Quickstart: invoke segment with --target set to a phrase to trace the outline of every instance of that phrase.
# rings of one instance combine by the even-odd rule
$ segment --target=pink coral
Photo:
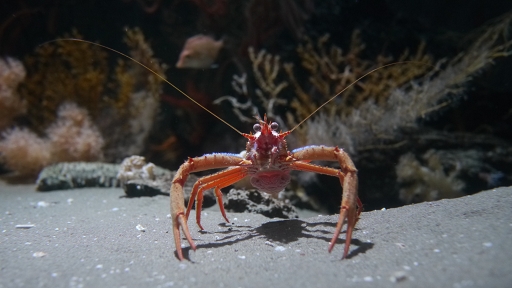
[[[32,176],[37,174],[43,168],[48,165],[60,162],[87,161],[94,161],[103,159],[103,150],[104,141],[100,133],[89,117],[87,110],[79,107],[73,103],[65,103],[59,107],[57,120],[46,130],[47,138],[42,138],[25,128],[15,128],[3,133],[3,140],[0,141],[0,161],[9,169],[17,172],[18,176]]]
[[[50,146],[48,142],[27,129],[15,128],[2,133],[3,139],[0,143],[0,158],[7,168],[16,171],[21,175],[37,175],[41,169],[50,163],[51,154],[50,150]]]
[[[92,161],[99,160],[103,158],[102,150],[104,145],[104,140],[100,133],[89,117],[87,110],[79,107],[74,103],[63,103],[58,110],[58,117],[55,123],[46,130],[52,150],[52,162]]]
[[[7,57],[5,60],[0,58],[0,111],[2,111],[0,115],[0,130],[7,127],[11,122],[14,117],[25,112],[25,103],[21,100],[16,92],[17,87],[21,81],[23,81],[26,75],[25,69],[22,63],[16,59]]]

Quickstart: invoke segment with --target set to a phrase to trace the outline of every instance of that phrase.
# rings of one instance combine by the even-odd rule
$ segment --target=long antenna
[[[323,107],[329,103],[344,92],[345,91],[367,76],[376,71],[390,66],[407,63],[414,63],[432,66],[432,65],[426,63],[415,61],[399,61],[401,62],[396,62],[387,64],[371,70],[360,77],[347,86],[317,108],[309,115],[306,117],[290,130],[288,131],[292,132],[293,131],[299,126],[307,120],[314,114]]]
[[[195,100],[176,86],[169,81],[164,77],[154,71],[150,68],[139,61],[128,55],[107,46],[102,45],[97,43],[81,39],[73,38],[67,38],[65,39],[58,39],[46,42],[40,45],[42,45],[53,42],[62,41],[73,41],[82,42],[98,46],[116,53],[133,61],[140,65],[171,86],[194,103],[203,109],[222,122],[237,132],[238,134],[243,135],[243,133],[208,109]]]

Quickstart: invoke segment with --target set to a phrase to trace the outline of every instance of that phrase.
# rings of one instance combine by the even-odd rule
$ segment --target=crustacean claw
[[[176,217],[173,227],[173,231],[175,242],[177,255],[180,261],[184,259],[181,247],[181,243],[180,226],[190,246],[194,251],[196,250],[196,246],[194,242],[193,241],[188,228],[187,221],[187,220],[183,212],[180,212]]]
[[[332,252],[333,249],[341,231],[344,222],[347,220],[347,225],[345,245],[343,254],[342,259],[346,258],[348,255],[349,249],[351,242],[352,237],[352,233],[359,218],[359,216],[362,211],[362,203],[358,197],[357,200],[357,208],[353,207],[342,206],[340,210],[341,211],[339,217],[335,231],[333,236],[329,245],[328,252]]]
[[[200,229],[203,230],[200,220],[203,197],[203,191],[214,188],[224,219],[229,223],[222,202],[222,195],[220,189],[228,186],[244,178],[247,174],[245,167],[238,167],[230,168],[214,174],[200,178],[194,185],[187,209],[185,211],[183,187],[190,173],[202,170],[213,169],[237,166],[244,160],[236,154],[209,154],[201,157],[191,158],[181,165],[174,177],[171,187],[170,195],[171,209],[171,215],[173,222],[173,233],[175,241],[176,252],[179,260],[183,260],[183,254],[181,246],[181,238],[180,227],[192,250],[196,250],[196,246],[189,231],[187,221],[194,202],[196,199],[196,220]]]
[[[309,146],[292,151],[291,156],[296,159],[304,161],[297,161],[292,164],[292,168],[296,170],[312,172],[338,177],[343,188],[342,199],[339,218],[337,224],[334,234],[329,245],[328,251],[332,252],[344,224],[347,220],[347,227],[345,245],[342,259],[347,257],[349,250],[351,241],[352,233],[362,209],[362,204],[357,195],[357,188],[358,184],[357,171],[352,161],[345,152],[337,147],[330,147],[319,145],[321,146]],[[324,160],[337,161],[340,165],[341,169],[337,169],[316,165],[305,161],[306,160]]]

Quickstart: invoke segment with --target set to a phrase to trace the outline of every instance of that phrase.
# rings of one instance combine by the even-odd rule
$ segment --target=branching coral
[[[288,83],[284,81],[277,83],[280,66],[280,57],[269,54],[262,50],[257,54],[255,52],[252,46],[249,50],[249,56],[251,60],[253,68],[252,70],[257,84],[261,89],[255,89],[256,94],[262,102],[267,112],[268,116],[273,118],[277,116],[273,113],[275,105],[281,104],[281,105],[287,102],[283,99],[279,99],[278,96],[282,90],[288,86]]]
[[[287,100],[279,97],[282,91],[289,86],[288,82],[284,80],[281,72],[282,64],[279,56],[272,55],[262,49],[257,54],[251,46],[248,51],[252,66],[252,72],[256,83],[258,87],[253,91],[257,98],[250,94],[247,85],[247,73],[241,76],[233,75],[232,88],[240,95],[248,99],[242,104],[236,97],[230,96],[223,96],[214,101],[215,105],[228,100],[233,106],[233,110],[240,120],[244,122],[254,122],[254,116],[261,117],[258,107],[260,103],[263,107],[267,116],[280,124],[283,129],[287,126],[281,117],[276,111],[277,106],[286,106]],[[245,116],[241,110],[250,110],[250,117]]]
[[[512,44],[511,40],[501,38],[508,30],[512,16],[509,14],[498,23],[484,30],[468,49],[449,61],[443,60],[438,62],[435,69],[421,78],[392,89],[384,101],[370,100],[363,103],[349,113],[338,115],[323,111],[315,118],[307,124],[307,144],[321,144],[316,142],[330,137],[333,143],[350,151],[362,150],[367,149],[382,141],[394,139],[400,133],[401,129],[408,127],[415,128],[417,120],[459,98],[463,93],[468,82],[480,71],[498,57],[508,56],[511,52],[510,48]],[[333,137],[339,131],[343,131],[351,141],[347,143]]]
[[[359,81],[358,79],[373,69],[381,67],[394,61],[392,57],[386,57],[379,54],[374,61],[362,59],[361,54],[365,47],[360,38],[360,32],[356,29],[352,35],[351,44],[348,52],[344,55],[342,49],[333,45],[327,50],[325,46],[329,38],[329,34],[319,38],[316,47],[309,38],[305,38],[307,44],[298,46],[297,52],[300,58],[302,67],[309,73],[309,82],[322,97],[311,103],[311,97],[303,91],[302,87],[295,79],[291,63],[285,66],[286,71],[289,75],[296,92],[299,97],[290,104],[297,112],[297,118],[302,119],[310,115],[318,106],[329,99],[352,83],[357,82],[345,91],[337,100],[335,105],[328,105],[326,109],[330,115],[340,115],[347,114],[369,99],[383,104],[389,95],[391,90],[400,86],[419,76],[424,74],[431,68],[432,58],[424,53],[425,43],[421,43],[415,55],[411,57],[409,51],[405,50],[396,62],[408,61],[402,65],[396,65],[376,70]]]
[[[24,80],[26,73],[25,69],[21,62],[13,58],[8,57],[4,59],[0,59],[0,112],[1,110],[0,118],[0,131],[4,129],[11,124],[13,118],[25,112],[25,102],[21,100],[16,90],[20,82]]]
[[[379,55],[375,61],[361,59],[359,55],[364,48],[357,30],[353,33],[351,46],[349,51],[345,56],[339,47],[331,46],[328,51],[325,47],[330,36],[321,37],[315,47],[310,39],[305,38],[306,45],[299,45],[297,52],[301,60],[301,65],[309,75],[309,84],[314,90],[308,93],[297,78],[295,68],[292,63],[281,63],[279,56],[270,55],[263,50],[256,54],[251,47],[248,52],[252,63],[252,70],[256,84],[260,88],[255,90],[259,102],[263,104],[267,115],[276,120],[283,128],[292,127],[305,118],[337,93],[372,69],[382,66],[391,62],[392,58]],[[392,89],[399,87],[425,73],[430,68],[431,58],[424,54],[424,44],[421,44],[416,54],[411,58],[407,49],[398,60],[402,61],[406,60],[416,62],[409,65],[396,65],[377,70],[358,82],[336,99],[335,103],[324,108],[315,119],[324,126],[310,129],[306,126],[299,127],[295,133],[295,139],[299,139],[297,145],[320,144],[344,147],[350,152],[354,151],[348,128],[325,123],[357,112],[357,108],[365,103],[372,102],[382,105],[390,95]],[[255,107],[254,101],[248,95],[246,85],[246,78],[239,78],[235,77],[233,83],[234,89],[250,99],[246,104],[241,104],[232,97],[225,97],[220,99],[228,99],[236,109],[243,108]],[[282,94],[287,86],[292,87],[295,94],[290,103],[294,113],[286,113],[286,123],[276,111],[276,106],[289,104]],[[318,135],[313,136],[315,143],[311,143],[312,136],[308,134],[311,129]],[[289,81],[282,80],[286,75]],[[281,75],[282,70],[286,71],[285,75]]]
[[[445,59],[438,61],[435,66],[431,65],[433,59],[424,53],[425,43],[421,44],[413,56],[406,50],[397,60],[411,62],[378,69],[350,88],[321,110],[309,121],[303,124],[294,134],[298,145],[324,144],[342,147],[353,154],[396,139],[404,128],[416,128],[418,119],[425,117],[458,99],[462,96],[469,81],[496,58],[510,55],[512,41],[506,38],[512,16],[508,14],[477,32],[469,48],[449,61]],[[290,83],[295,93],[295,98],[290,103],[294,113],[287,113],[287,124],[292,127],[299,121],[307,117],[319,106],[345,87],[372,69],[391,63],[393,59],[380,55],[373,61],[361,59],[360,55],[364,48],[359,36],[359,31],[354,31],[349,51],[345,54],[337,46],[326,47],[328,36],[321,37],[315,47],[309,38],[297,50],[302,66],[309,74],[309,83],[313,90],[306,93],[304,84],[296,79],[293,65],[288,63],[281,66],[278,56],[267,55],[264,51],[257,54],[250,52],[254,77],[257,85],[262,89],[257,94],[267,110],[267,114],[276,114],[273,110],[276,105],[267,105],[271,103],[286,104],[278,96],[282,96],[285,87]],[[280,68],[285,68],[289,81],[278,82]],[[229,99],[235,104],[242,108],[241,104]],[[254,98],[248,101],[254,107]],[[279,121],[281,117],[275,115],[274,118]]]
[[[243,76],[233,75],[233,79],[231,83],[233,88],[238,94],[243,96],[247,98],[247,101],[244,103],[239,102],[237,98],[228,95],[220,97],[213,102],[215,104],[219,104],[224,101],[230,102],[233,107],[233,111],[240,120],[244,122],[253,123],[254,119],[253,117],[248,117],[243,114],[242,110],[251,110],[250,112],[252,116],[261,116],[256,106],[252,101],[248,94],[247,83],[247,74],[241,75]]]

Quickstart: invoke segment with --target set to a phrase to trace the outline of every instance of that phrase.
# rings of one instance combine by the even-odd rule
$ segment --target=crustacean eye
[[[274,122],[272,122],[270,126],[271,128],[271,130],[276,131],[279,127],[278,123]]]
[[[259,124],[254,124],[253,129],[255,132],[260,132],[261,130],[261,125]]]

